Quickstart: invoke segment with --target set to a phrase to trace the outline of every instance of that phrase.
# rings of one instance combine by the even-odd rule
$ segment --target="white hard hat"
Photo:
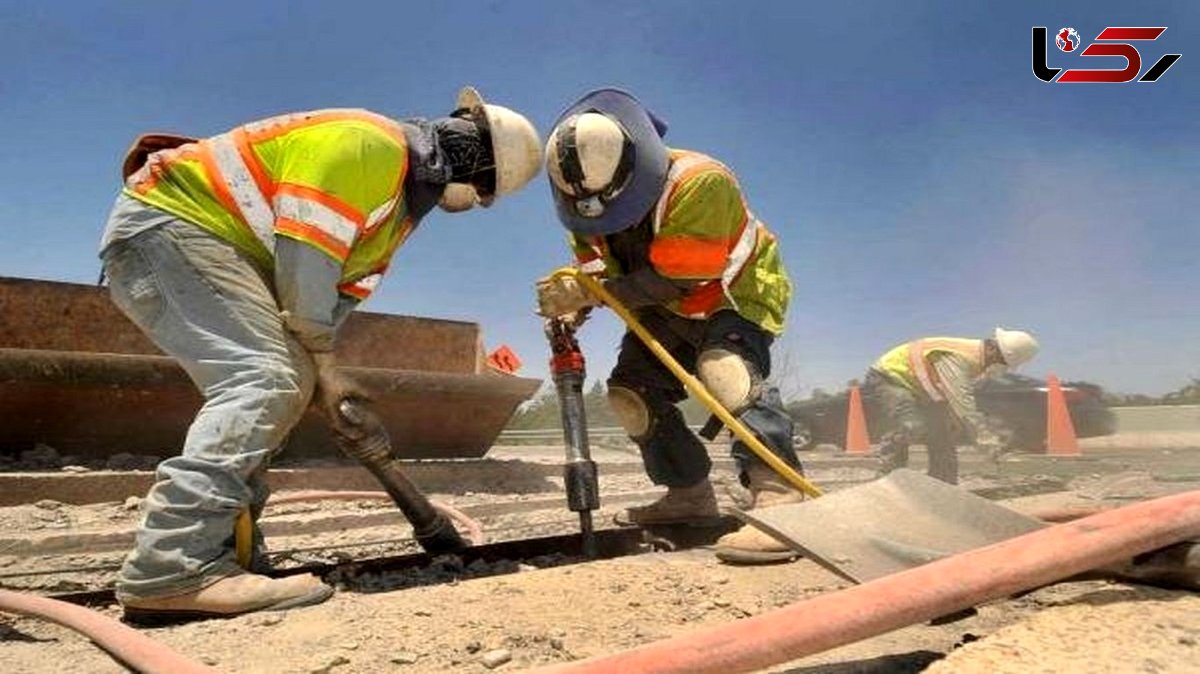
[[[1035,338],[1027,332],[1016,330],[1008,330],[998,327],[994,330],[994,339],[1007,366],[1014,369],[1031,360],[1038,353],[1039,345]]]
[[[607,190],[612,186],[626,148],[627,137],[617,122],[604,114],[589,112],[570,117],[557,126],[547,142],[546,151],[547,172],[556,189],[576,199]]]
[[[486,121],[491,138],[496,174],[495,196],[509,194],[521,188],[539,172],[542,159],[542,148],[538,133],[530,121],[522,115],[506,107],[485,103],[478,91],[469,85],[458,92],[457,107],[481,114]],[[492,199],[488,198],[483,205],[489,205]]]

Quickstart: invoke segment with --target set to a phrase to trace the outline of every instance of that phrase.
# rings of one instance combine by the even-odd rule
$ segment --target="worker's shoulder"
[[[685,173],[700,173],[708,171],[721,171],[733,176],[733,171],[721,161],[710,155],[699,151],[675,148],[668,148],[670,165],[673,170]]]
[[[363,108],[327,108],[279,115],[246,124],[244,128],[252,138],[269,138],[296,132],[318,131],[324,133],[333,132],[355,136],[376,137],[405,145],[403,127],[401,123],[385,115]]]
[[[671,149],[670,188],[674,197],[695,196],[716,196],[723,193],[731,194],[740,193],[740,187],[734,174],[727,166],[709,155],[694,151]]]

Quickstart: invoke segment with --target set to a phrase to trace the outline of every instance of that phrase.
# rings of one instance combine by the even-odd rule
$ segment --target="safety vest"
[[[408,163],[407,143],[399,123],[366,110],[331,109],[283,115],[248,124],[216,136],[151,154],[143,166],[126,179],[126,194],[195,224],[232,243],[268,272],[274,269],[274,237],[283,235],[313,246],[337,262],[344,269],[338,291],[363,300],[375,289],[393,254],[415,226],[407,211],[402,191]]]
[[[776,336],[782,333],[792,286],[781,260],[775,236],[750,211],[731,171],[721,163],[701,153],[671,149],[671,163],[664,187],[652,213],[653,238],[648,254],[652,266],[665,277],[681,279],[706,279],[684,296],[666,305],[672,312],[688,318],[703,319],[720,310],[731,308]],[[620,266],[608,251],[603,237],[590,237],[585,240],[574,238],[576,258],[584,272],[617,277]],[[700,176],[715,172],[725,177],[719,185],[736,193],[734,199],[720,199],[705,188]],[[732,221],[738,224],[732,233],[727,225]]]
[[[936,337],[916,340],[890,349],[872,367],[915,392],[922,392],[936,403],[945,399],[936,371],[929,362],[930,356],[939,353],[953,353],[963,358],[971,367],[970,377],[979,378],[984,370],[984,344],[983,340],[942,337]]]

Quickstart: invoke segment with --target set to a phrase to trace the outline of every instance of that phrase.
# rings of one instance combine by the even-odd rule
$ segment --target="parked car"
[[[1009,373],[981,381],[976,387],[977,406],[1011,451],[1044,451],[1046,438],[1047,385],[1044,381],[1018,374]],[[800,450],[813,449],[819,444],[842,445],[845,437],[848,393],[844,391],[835,395],[791,403],[787,407],[796,422],[795,446]],[[1084,382],[1066,382],[1061,386],[1077,436],[1081,438],[1106,435],[1115,433],[1115,416],[1103,401],[1100,387]],[[871,440],[877,444],[891,429],[876,401],[864,394],[864,411]]]

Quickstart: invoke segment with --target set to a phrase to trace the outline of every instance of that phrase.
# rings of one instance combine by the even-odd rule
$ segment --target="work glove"
[[[576,278],[569,276],[548,276],[540,279],[536,282],[536,286],[538,305],[538,315],[549,318],[556,318],[575,313],[583,309],[601,304]]]
[[[547,334],[552,333],[552,324],[556,321],[563,324],[563,326],[573,332],[577,332],[590,316],[593,307],[586,307],[576,311],[551,318],[544,318],[544,327]]]
[[[349,418],[342,413],[341,406],[342,401],[348,401],[355,405],[363,405],[370,402],[371,398],[362,387],[339,372],[336,365],[336,359],[332,351],[312,353],[317,379],[314,403],[325,416],[335,433],[349,440],[358,440],[366,434],[359,419]]]

